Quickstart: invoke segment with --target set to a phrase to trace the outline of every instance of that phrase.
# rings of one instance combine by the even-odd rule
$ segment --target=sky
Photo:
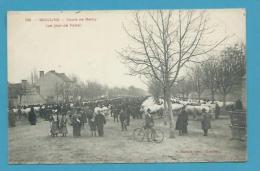
[[[8,35],[8,81],[12,83],[17,83],[29,77],[32,70],[43,71],[47,72],[50,70],[66,73],[67,75],[74,74],[78,76],[80,80],[84,81],[89,80],[108,85],[110,87],[128,87],[132,85],[146,90],[146,86],[140,78],[128,75],[129,71],[126,65],[122,63],[120,58],[116,52],[128,46],[130,41],[121,24],[129,25],[135,11],[78,11],[26,12],[15,12],[9,12],[7,25]],[[245,41],[246,37],[246,17],[244,9],[224,9],[220,10],[207,10],[207,13],[210,18],[210,24],[217,28],[215,33],[213,39],[217,39],[224,35],[233,35],[225,44],[231,44],[238,41]]]

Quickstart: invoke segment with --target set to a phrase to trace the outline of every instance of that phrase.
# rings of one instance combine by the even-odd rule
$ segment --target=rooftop
[[[48,71],[50,72],[61,78],[64,82],[73,82],[68,76],[67,77],[65,73],[58,73],[54,70],[50,70],[52,71]]]

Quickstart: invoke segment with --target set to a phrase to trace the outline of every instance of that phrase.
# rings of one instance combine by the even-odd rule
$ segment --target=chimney
[[[21,82],[22,88],[26,88],[27,86],[27,80],[22,80]]]
[[[44,77],[44,71],[39,71],[40,78]]]

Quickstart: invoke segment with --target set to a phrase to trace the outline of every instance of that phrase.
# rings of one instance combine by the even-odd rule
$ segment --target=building
[[[8,92],[9,106],[17,106],[19,104],[20,100],[21,92],[22,92],[21,83],[16,83],[14,84],[8,83]]]
[[[39,94],[38,87],[36,86],[34,87],[30,85],[27,81],[28,80],[22,80],[21,83],[11,84],[10,82],[8,85],[8,90],[9,106],[22,106],[35,105],[42,104],[46,103],[46,102],[43,97]]]
[[[52,70],[44,74],[44,71],[40,71],[39,74],[39,80],[36,84],[32,85],[27,82],[27,80],[23,80],[19,83],[11,84],[13,83],[8,83],[8,90],[9,106],[22,106],[35,105],[49,103],[53,103],[69,101],[72,95],[71,93],[74,87],[74,82],[69,79],[64,73],[58,73],[53,70]]]
[[[58,73],[54,70],[51,70],[45,74],[44,71],[40,71],[39,86],[39,92],[40,94],[48,103],[65,101],[69,99],[70,91],[73,85],[73,81],[72,81],[63,73]]]

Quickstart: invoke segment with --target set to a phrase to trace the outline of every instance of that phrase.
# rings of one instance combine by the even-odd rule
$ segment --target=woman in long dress
[[[80,137],[81,135],[81,125],[80,116],[76,114],[74,114],[73,117],[72,125],[73,127],[73,137]]]
[[[62,114],[62,116],[60,122],[60,132],[64,138],[65,136],[66,138],[66,136],[68,133],[67,124],[68,120],[67,119],[66,114]]]
[[[54,136],[52,137],[57,136],[58,136],[59,131],[58,124],[59,124],[58,119],[58,115],[57,114],[53,114],[53,116],[52,114],[50,120],[51,124],[51,128],[50,133],[51,131],[51,136]]]

